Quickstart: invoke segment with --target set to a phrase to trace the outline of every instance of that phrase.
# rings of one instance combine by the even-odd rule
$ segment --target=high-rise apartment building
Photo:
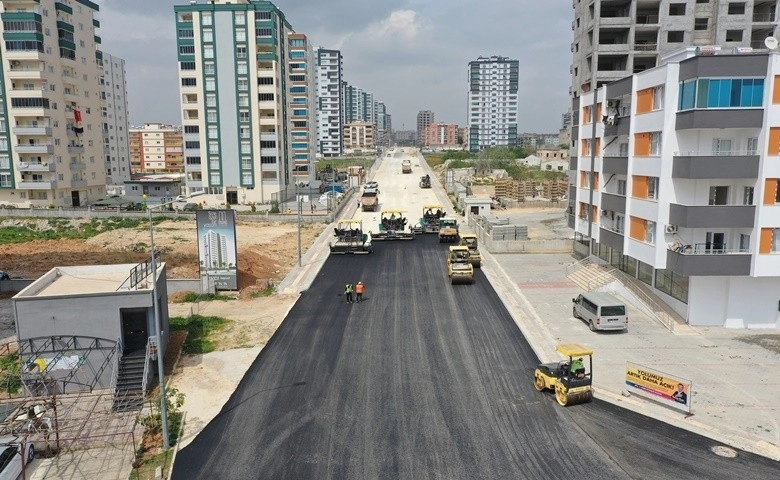
[[[101,97],[105,102],[104,110],[101,114],[104,120],[103,129],[103,143],[107,186],[116,185],[123,185],[126,180],[130,180],[131,170],[129,152],[129,126],[125,60],[103,52],[102,59],[98,59],[98,64],[102,67],[103,74],[100,80],[103,86]]]
[[[425,129],[422,144],[425,147],[453,147],[458,145],[458,125],[453,123],[448,124],[442,123],[432,123]]]
[[[425,132],[429,125],[433,124],[435,121],[435,115],[433,111],[427,110],[418,111],[416,119],[417,135],[417,143],[420,147],[425,145]]]
[[[147,123],[140,127],[130,127],[130,162],[133,174],[176,173],[184,173],[183,150],[183,137],[181,127],[156,123]]]
[[[364,153],[368,150],[372,150],[376,147],[375,140],[375,125],[364,121],[355,121],[345,125],[344,141],[345,153]]]
[[[517,147],[518,84],[519,62],[505,57],[492,56],[490,57],[481,57],[469,63],[469,87],[467,99],[469,134],[469,149],[473,152],[492,147]]]
[[[777,326],[780,277],[780,151],[780,55],[763,53],[697,52],[693,46],[665,57],[665,64],[607,84],[594,92],[585,93],[575,101],[572,132],[570,203],[570,224],[578,234],[591,239],[591,252],[606,262],[654,288],[659,297],[693,325]]]
[[[306,79],[298,80],[300,64],[308,61],[305,49],[282,13],[272,2],[259,0],[212,0],[202,3],[195,2],[174,7],[176,24],[187,192],[201,191],[220,196],[228,203],[251,202],[266,202],[290,195],[296,164],[291,147],[292,129],[315,128],[309,112],[315,106],[311,100],[291,106],[292,96],[301,102],[304,94],[314,94],[310,77],[312,70],[306,66]],[[314,137],[308,132],[307,142]]]
[[[391,129],[391,115],[386,112],[386,105],[380,101],[375,101],[374,111],[376,115],[376,145],[386,146],[389,145],[389,141]]]
[[[594,77],[598,86],[659,65],[661,56],[668,52],[687,46],[719,46],[724,49],[744,47],[764,48],[764,39],[775,34],[777,27],[777,0],[752,0],[738,1],[710,0],[683,1],[677,0],[622,0],[574,1],[573,40],[571,47],[573,58],[571,69],[572,81],[570,93],[574,98],[590,90]]]
[[[318,155],[325,157],[337,157],[343,154],[343,132],[344,118],[342,93],[343,71],[343,60],[340,50],[319,48],[316,53],[317,57],[316,87],[317,99],[317,129]]]
[[[288,37],[289,48],[288,105],[290,116],[289,142],[292,158],[292,182],[307,184],[314,179],[314,163],[316,158],[317,140],[316,134],[317,128],[317,112],[315,83],[316,69],[316,61],[313,50],[306,35],[298,33],[290,33]]]
[[[88,0],[72,0],[68,3],[52,0],[5,0],[0,3],[1,20],[0,31],[4,40],[0,45],[0,56],[3,65],[0,71],[0,202],[22,206],[81,206],[103,197],[106,190],[106,167],[104,151],[104,88],[100,82],[104,74],[101,67],[102,55],[98,48],[101,41],[97,33],[99,22],[94,18],[99,6]]]

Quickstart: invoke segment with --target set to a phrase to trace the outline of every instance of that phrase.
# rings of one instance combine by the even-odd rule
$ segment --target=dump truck
[[[406,228],[408,221],[403,215],[404,211],[389,209],[382,211],[380,217],[379,232],[371,236],[374,241],[397,240],[413,240],[415,236],[414,232],[411,228],[406,232]]]
[[[482,256],[478,249],[478,236],[475,234],[460,234],[460,244],[464,246],[468,247],[470,254],[470,259],[472,264],[476,269],[481,267]]]
[[[402,173],[406,174],[411,173],[412,173],[412,166],[411,161],[407,159],[402,161]]]
[[[412,229],[415,234],[430,233],[439,233],[439,222],[441,218],[445,216],[445,214],[442,206],[437,204],[432,204],[423,206],[423,215],[420,219],[418,224],[412,227]]]
[[[371,233],[363,233],[362,220],[358,219],[348,219],[339,221],[334,231],[335,241],[329,243],[331,254],[368,254],[372,252],[372,238]]]
[[[427,189],[427,188],[431,188],[431,184],[430,175],[426,174],[426,175],[422,176],[419,184],[420,188]]]
[[[589,402],[592,400],[592,376],[593,366],[592,359],[593,351],[578,344],[558,344],[555,350],[568,359],[555,363],[539,364],[534,373],[534,385],[537,391],[554,390],[557,402],[562,406],[566,406]],[[588,357],[587,363],[583,362],[583,357]]]
[[[458,221],[454,218],[447,217],[439,219],[439,229],[438,233],[440,242],[454,243],[459,241]]]
[[[447,259],[448,275],[452,284],[461,283],[468,283],[470,284],[474,282],[474,270],[469,259],[469,252],[468,247],[462,246],[450,246]]]
[[[378,207],[379,202],[378,195],[379,191],[375,188],[365,188],[360,199],[360,204],[363,212],[376,211]]]

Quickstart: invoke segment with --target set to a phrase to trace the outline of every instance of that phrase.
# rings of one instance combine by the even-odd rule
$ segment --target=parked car
[[[322,203],[326,203],[331,199],[338,200],[344,196],[344,194],[340,192],[332,191],[327,191],[321,195],[319,201]]]
[[[4,271],[0,270],[0,280],[10,280],[10,277],[8,273]]]
[[[374,181],[370,181],[365,184],[364,189],[378,189],[378,182]]]
[[[179,195],[175,197],[174,201],[179,202],[185,201],[189,198],[185,195]]]
[[[186,203],[183,208],[182,210],[188,212],[193,212],[199,209],[199,205],[196,203]]]
[[[24,466],[30,464],[34,457],[34,445],[30,443],[25,444],[24,452],[22,452],[22,443],[18,443],[18,438],[14,436],[0,437],[0,480],[16,480],[21,474]],[[27,478],[31,478],[28,473]]]

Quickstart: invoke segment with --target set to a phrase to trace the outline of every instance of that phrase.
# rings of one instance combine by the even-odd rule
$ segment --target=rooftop
[[[134,291],[151,289],[151,284],[139,273],[138,284],[132,287],[130,281],[131,273],[139,264],[115,264],[109,265],[71,266],[55,267],[13,297],[16,299],[36,297],[86,295],[92,294],[109,293],[121,291]]]

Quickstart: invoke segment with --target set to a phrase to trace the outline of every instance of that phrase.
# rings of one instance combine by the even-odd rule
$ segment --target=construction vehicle
[[[455,243],[459,241],[459,228],[457,219],[449,217],[439,219],[439,242]]]
[[[482,258],[481,254],[478,249],[478,236],[475,234],[460,234],[460,245],[468,247],[470,254],[470,258],[472,265],[476,268],[481,268],[481,264]]]
[[[412,173],[412,166],[411,161],[407,159],[402,161],[402,173],[406,174],[408,173]]]
[[[378,207],[379,201],[378,195],[379,193],[378,189],[374,188],[365,188],[360,199],[360,204],[363,212],[372,211],[376,211]]]
[[[422,176],[419,184],[420,188],[427,189],[427,188],[431,188],[431,184],[430,175],[426,174],[426,175]]]
[[[413,240],[415,235],[412,229],[406,230],[407,220],[403,215],[404,211],[388,209],[381,212],[381,218],[379,226],[379,232],[371,236],[374,241],[397,240]]]
[[[331,254],[368,254],[372,252],[372,237],[370,233],[363,233],[362,220],[356,219],[348,219],[339,221],[336,228],[334,229],[335,241],[330,243],[330,250]]]
[[[556,399],[560,405],[566,406],[589,402],[592,400],[592,350],[578,344],[558,344],[555,349],[567,359],[556,363],[539,364],[535,370],[534,377],[534,386],[539,392],[546,389],[554,390]],[[583,357],[588,357],[587,363],[583,362]]]
[[[415,234],[428,233],[439,233],[439,221],[445,214],[441,205],[434,204],[432,205],[427,205],[423,206],[423,215],[420,219],[419,224],[412,227]]]
[[[466,283],[470,284],[474,282],[474,269],[470,262],[468,247],[462,246],[450,246],[447,259],[448,275],[452,284],[461,283]]]

